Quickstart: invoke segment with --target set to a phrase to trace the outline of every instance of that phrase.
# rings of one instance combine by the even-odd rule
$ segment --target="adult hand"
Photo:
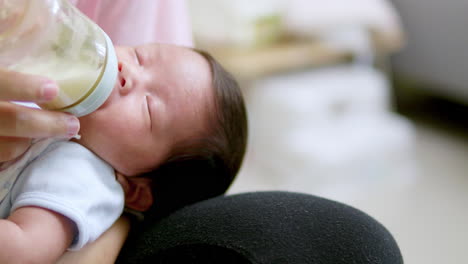
[[[56,83],[46,78],[38,76],[28,75],[3,69],[0,68],[0,162],[11,160],[23,154],[29,147],[33,138],[39,138],[56,137],[69,138],[77,134],[79,130],[79,122],[77,118],[71,115],[65,113],[48,111],[30,108],[11,103],[10,101],[27,101],[39,103],[49,101],[56,97],[58,93],[58,87]]]

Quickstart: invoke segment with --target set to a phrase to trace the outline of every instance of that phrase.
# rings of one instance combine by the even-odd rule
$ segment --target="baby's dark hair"
[[[194,50],[206,59],[210,66],[212,77],[212,86],[214,90],[214,106],[213,122],[208,131],[208,136],[189,141],[181,142],[169,158],[157,169],[144,175],[153,179],[152,188],[154,203],[151,208],[145,214],[145,219],[158,218],[179,208],[196,202],[224,194],[233,181],[241,166],[246,150],[248,133],[247,116],[243,98],[239,85],[232,75],[225,70],[211,55],[203,51]]]

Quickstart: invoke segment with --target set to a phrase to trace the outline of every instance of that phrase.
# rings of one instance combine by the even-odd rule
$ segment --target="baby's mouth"
[[[119,61],[118,70],[119,70],[118,74],[117,79],[113,88],[113,90],[109,96],[106,100],[99,108],[99,110],[107,107],[113,99],[114,93],[119,91],[124,86],[125,86],[126,81],[125,78],[123,78],[120,71],[121,71],[121,64]]]
[[[110,103],[111,100],[112,102],[112,99],[114,91],[113,91],[106,100],[98,109],[99,110],[106,108]],[[119,84],[116,83],[113,89],[116,90],[114,89],[118,89],[117,85]]]

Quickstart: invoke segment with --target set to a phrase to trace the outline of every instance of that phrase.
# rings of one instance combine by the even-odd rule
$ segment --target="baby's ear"
[[[125,203],[128,208],[142,212],[148,210],[151,206],[153,202],[153,197],[151,189],[151,179],[147,178],[139,177],[124,177],[126,182],[126,186],[124,187],[125,197]]]

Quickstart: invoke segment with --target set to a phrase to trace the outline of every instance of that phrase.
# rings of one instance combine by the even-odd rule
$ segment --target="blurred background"
[[[344,202],[364,211],[382,222],[394,235],[402,250],[406,264],[467,263],[468,212],[465,205],[468,201],[468,134],[466,129],[468,94],[468,37],[466,33],[468,2],[453,0],[327,0],[190,0],[190,5],[197,47],[211,52],[240,82],[247,102],[250,130],[249,149],[242,169],[229,193],[268,190],[280,190],[304,192]]]

